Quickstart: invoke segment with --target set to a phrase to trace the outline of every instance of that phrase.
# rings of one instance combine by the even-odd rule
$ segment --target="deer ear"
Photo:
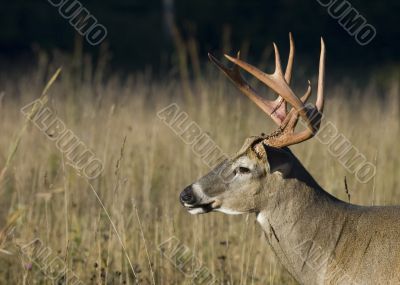
[[[291,173],[293,164],[292,157],[290,150],[286,148],[277,148],[269,146],[265,144],[264,143],[264,147],[266,151],[266,155],[269,166],[270,172],[272,173],[276,172],[280,172],[284,178],[288,177]]]

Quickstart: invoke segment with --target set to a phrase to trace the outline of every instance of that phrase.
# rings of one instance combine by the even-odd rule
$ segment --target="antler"
[[[289,86],[294,58],[294,45],[292,35],[289,33],[290,41],[290,50],[288,62],[285,75],[283,75],[278,48],[274,42],[275,60],[276,67],[274,74],[267,74],[259,70],[253,66],[239,59],[239,55],[235,58],[225,55],[226,58],[235,64],[233,68],[229,69],[223,65],[211,55],[209,55],[211,61],[217,65],[234,83],[238,88],[254,102],[279,125],[279,129],[269,135],[262,137],[262,141],[270,146],[281,147],[292,145],[305,141],[314,136],[320,127],[320,121],[323,110],[324,102],[323,93],[325,61],[325,47],[323,39],[321,37],[321,49],[319,67],[319,72],[317,96],[316,107],[310,104],[306,105],[304,104],[311,94],[311,90],[310,81],[307,91],[300,100]],[[239,66],[253,75],[277,93],[279,97],[275,101],[271,101],[261,98],[241,76],[239,70]],[[298,133],[293,132],[300,116],[306,122],[306,129]],[[289,113],[286,113],[286,102],[293,106]]]

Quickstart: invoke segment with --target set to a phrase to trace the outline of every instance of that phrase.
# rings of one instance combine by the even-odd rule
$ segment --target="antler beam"
[[[286,117],[286,102],[278,93],[278,97],[276,100],[272,101],[262,98],[243,78],[240,74],[238,65],[233,66],[233,68],[228,68],[224,65],[212,55],[209,53],[208,55],[210,60],[230,79],[239,90],[252,100],[255,104],[272,118],[272,119],[278,126],[282,124]],[[290,84],[294,59],[295,48],[293,38],[291,33],[289,34],[290,46],[290,50],[289,54],[288,61],[285,73],[285,80]],[[240,53],[239,51],[236,58],[240,61]]]
[[[306,101],[311,94],[311,88],[310,83],[307,91],[301,99],[295,95],[294,91],[289,86],[290,82],[294,57],[294,42],[291,34],[289,34],[290,42],[290,50],[288,62],[285,75],[283,75],[279,51],[275,43],[273,44],[275,53],[275,72],[271,74],[264,73],[255,67],[241,60],[239,54],[236,58],[226,55],[225,56],[228,60],[234,63],[234,67],[230,69],[221,64],[216,58],[209,54],[210,60],[218,66],[231,80],[240,90],[254,102],[279,125],[279,130],[265,137],[263,142],[271,146],[282,147],[302,142],[314,136],[318,130],[320,125],[320,120],[315,120],[316,118],[320,119],[323,111],[324,101],[324,81],[325,59],[325,44],[321,37],[321,49],[319,67],[318,85],[316,106],[305,105]],[[238,66],[254,76],[261,81],[280,96],[274,101],[270,101],[263,98],[244,80],[240,74]],[[294,132],[295,127],[299,116],[303,119],[306,124],[306,129],[298,133]],[[286,113],[286,102],[294,107],[289,113]],[[285,101],[281,102],[282,98]]]

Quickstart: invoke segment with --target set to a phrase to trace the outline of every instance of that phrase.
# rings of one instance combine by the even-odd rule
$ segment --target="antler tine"
[[[230,69],[225,66],[213,56],[209,53],[208,55],[211,61],[233,82],[240,91],[241,91],[260,107],[263,111],[269,115],[277,125],[281,125],[284,120],[285,120],[287,115],[286,110],[286,100],[278,94],[278,98],[273,101],[267,100],[258,95],[256,91],[246,82],[240,74],[239,68],[236,64]],[[284,77],[286,82],[290,83],[293,64],[294,56],[294,43],[293,38],[291,33],[289,33],[290,49],[288,61],[286,68]],[[282,69],[279,56],[279,51],[274,43],[275,50],[276,72],[282,77]],[[240,60],[240,51],[237,55],[237,59]]]
[[[324,104],[324,86],[325,66],[325,44],[323,39],[321,36],[321,50],[320,54],[319,71],[318,85],[317,96],[316,106],[319,112],[323,112]]]
[[[279,51],[277,46],[274,42],[273,44],[275,57],[275,70],[274,75],[276,75],[280,77],[283,77],[283,75],[281,63]]]
[[[299,113],[301,117],[305,119],[306,122],[309,122],[306,111],[303,104],[300,99],[296,96],[292,90],[288,85],[284,77],[283,76],[280,62],[279,51],[276,45],[274,43],[276,68],[274,74],[267,74],[261,71],[255,67],[239,59],[234,58],[228,55],[224,55],[227,59],[239,66],[257,78],[271,88],[275,92],[279,94],[287,102],[293,106]],[[307,126],[312,129],[311,123]]]
[[[290,84],[292,72],[293,65],[294,59],[295,47],[293,38],[292,33],[289,33],[289,37],[290,49],[289,54],[288,61],[285,73],[285,79],[288,84]]]
[[[288,60],[285,72],[285,76],[284,76],[287,83],[290,84],[292,72],[294,57],[295,51],[295,47],[293,38],[292,33],[289,33],[289,38],[290,48]],[[279,104],[277,110],[279,112],[287,114],[286,113],[287,106],[286,108],[287,102],[278,94],[277,93],[278,97],[274,102],[277,104]],[[289,114],[286,115],[289,116]]]
[[[288,60],[285,72],[285,76],[284,76],[287,83],[288,84],[290,84],[292,72],[294,57],[295,51],[295,47],[293,38],[292,33],[289,33],[289,38],[290,48]],[[277,93],[278,97],[274,102],[279,105],[277,109],[278,113],[279,112],[287,114],[286,113],[287,106],[286,108],[287,102],[278,94]],[[275,45],[274,43],[274,47],[276,47]],[[289,115],[288,113],[287,116]]]
[[[317,97],[316,108],[307,111],[317,111],[318,113],[313,112],[309,112],[309,117],[307,121],[309,127],[311,124],[311,128],[312,129],[308,128],[298,133],[294,133],[294,129],[296,125],[298,117],[298,109],[293,108],[288,115],[286,120],[283,123],[283,127],[279,136],[272,136],[264,138],[264,143],[277,147],[282,147],[291,145],[299,143],[309,139],[314,136],[319,129],[324,105],[324,93],[323,95],[324,87],[325,61],[325,46],[323,41],[321,38],[321,48],[319,68],[318,88]],[[306,93],[301,99],[304,104],[311,94],[311,86],[308,80],[309,85],[308,89]]]
[[[286,118],[283,122],[281,126],[281,129],[289,128],[287,129],[291,132],[294,132],[294,127],[295,127],[298,120],[298,113],[293,107],[289,112]],[[312,90],[311,83],[308,79],[308,86],[307,90],[303,96],[299,99],[301,100],[304,105],[312,94]],[[292,117],[295,117],[293,121],[292,118]],[[292,124],[291,126],[291,122],[293,122]]]
[[[307,83],[308,83],[308,87],[306,92],[301,98],[302,103],[305,104],[307,100],[308,100],[312,93],[312,89],[310,80],[308,80]]]
[[[208,55],[210,60],[231,80],[238,89],[248,97],[260,108],[271,117],[274,122],[278,125],[281,125],[284,119],[285,119],[286,113],[281,111],[281,106],[284,102],[279,102],[279,100],[274,101],[270,101],[263,98],[246,82],[240,74],[239,68],[236,64],[232,69],[225,67],[219,60],[209,53]],[[237,57],[239,60],[240,56],[240,52],[238,52]],[[285,109],[282,111],[286,111],[286,107]]]

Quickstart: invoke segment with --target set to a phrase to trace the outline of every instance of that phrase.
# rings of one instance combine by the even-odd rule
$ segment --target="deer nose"
[[[180,200],[182,203],[193,204],[195,203],[196,199],[193,193],[193,191],[191,186],[192,185],[188,186],[181,192],[180,196]]]

